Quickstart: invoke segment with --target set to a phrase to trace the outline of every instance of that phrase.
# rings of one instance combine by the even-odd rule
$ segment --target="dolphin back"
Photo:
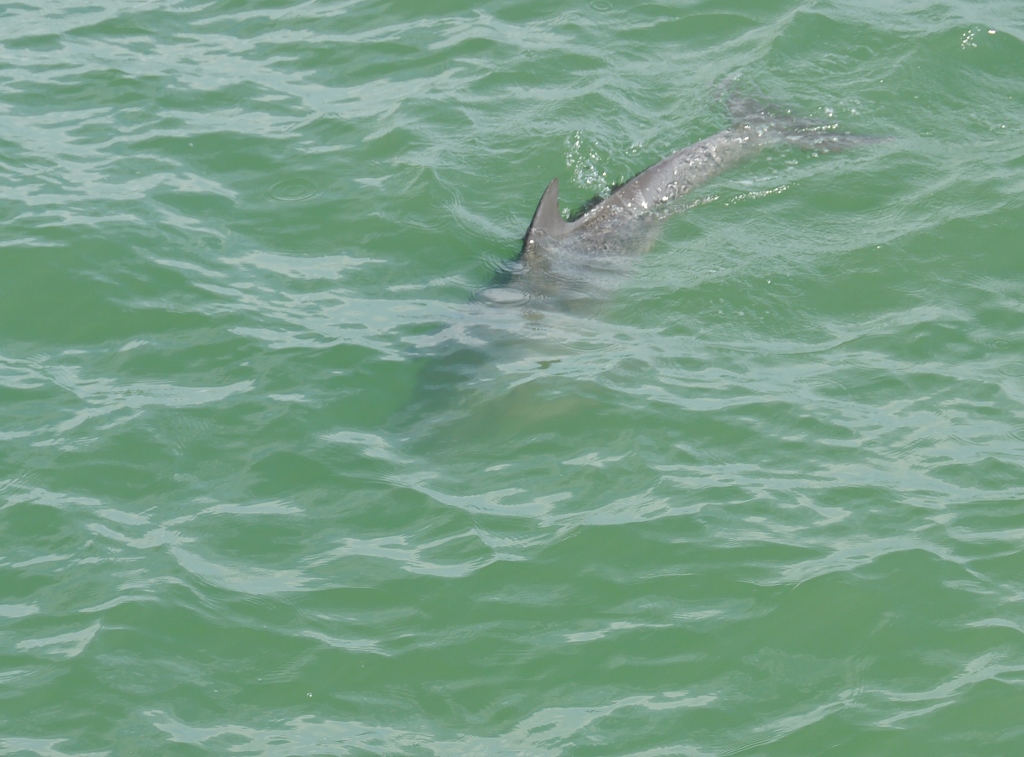
[[[503,284],[529,296],[547,297],[586,285],[587,280],[621,267],[615,260],[635,256],[649,249],[656,235],[657,220],[665,214],[654,212],[705,183],[746,158],[772,146],[791,146],[817,152],[841,151],[860,144],[881,141],[877,138],[856,136],[837,131],[837,124],[793,117],[789,112],[777,112],[751,97],[728,96],[727,104],[732,117],[732,126],[673,153],[617,187],[608,197],[588,202],[580,213],[567,222],[559,212],[559,179],[552,180],[543,193],[525,235],[515,270],[509,271]]]

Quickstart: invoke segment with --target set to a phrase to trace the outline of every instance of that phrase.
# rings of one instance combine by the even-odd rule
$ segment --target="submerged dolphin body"
[[[752,98],[733,98],[728,105],[735,121],[732,126],[670,155],[616,188],[606,199],[591,202],[570,220],[564,220],[559,211],[557,177],[545,189],[525,236],[520,254],[502,283],[505,294],[497,297],[494,288],[486,299],[493,301],[585,297],[595,289],[595,281],[621,270],[629,259],[650,249],[657,231],[658,210],[765,147],[787,144],[821,152],[838,151],[865,139],[837,132],[834,125],[774,115]]]

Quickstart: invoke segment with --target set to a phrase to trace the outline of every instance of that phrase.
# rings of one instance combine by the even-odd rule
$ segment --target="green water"
[[[1014,0],[876,2],[741,0],[642,4],[506,2],[65,2],[30,0],[0,6],[0,755],[825,755],[1016,755],[1024,752],[1024,7]],[[487,306],[472,299],[518,245],[542,190],[557,175],[566,208],[730,123],[719,89],[729,79],[779,108],[887,140],[835,155],[769,150],[698,190],[611,294],[586,312]]]

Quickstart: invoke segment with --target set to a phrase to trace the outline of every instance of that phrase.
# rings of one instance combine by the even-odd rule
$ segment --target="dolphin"
[[[593,293],[595,280],[622,270],[627,261],[647,251],[654,242],[664,207],[745,159],[771,146],[790,145],[817,152],[839,151],[872,138],[856,136],[836,131],[836,124],[797,119],[789,115],[776,115],[755,99],[734,97],[727,102],[734,121],[730,127],[672,154],[618,186],[605,198],[595,197],[567,220],[559,213],[559,179],[553,179],[543,193],[523,240],[522,250],[496,286],[485,290],[483,299],[495,302],[515,302],[585,297]]]

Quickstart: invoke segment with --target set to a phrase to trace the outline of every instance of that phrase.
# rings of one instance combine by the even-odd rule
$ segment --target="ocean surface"
[[[1017,0],[689,0],[635,3],[496,1],[17,0],[0,8],[0,756],[162,755],[655,756],[996,756],[1024,754],[1024,5]],[[494,302],[477,296],[514,259],[543,188],[558,176],[566,212],[678,149],[730,126],[729,93],[754,97],[778,111],[871,139],[839,153],[770,148],[697,189],[664,218],[657,242],[582,308],[569,301]]]

